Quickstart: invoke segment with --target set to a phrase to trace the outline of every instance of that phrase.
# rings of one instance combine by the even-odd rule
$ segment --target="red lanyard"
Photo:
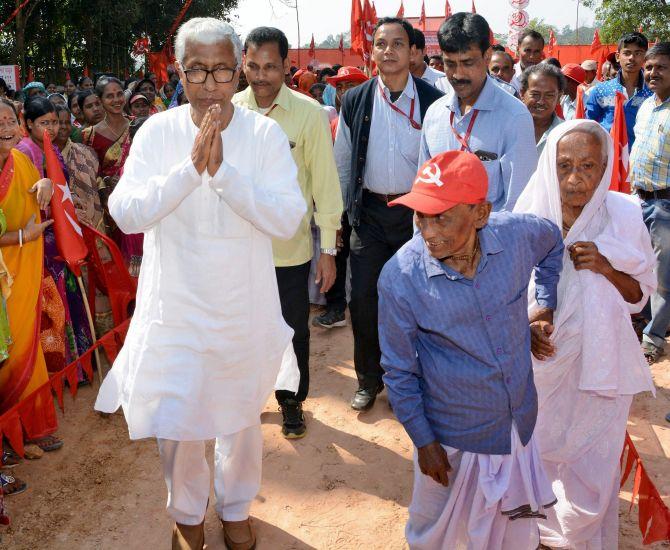
[[[469,145],[469,141],[474,124],[479,112],[479,111],[473,108],[471,118],[466,133],[464,137],[459,134],[453,126],[455,114],[452,110],[450,117],[450,124],[452,131],[456,137],[456,138],[461,144],[461,151],[466,151],[471,152]]]
[[[379,89],[382,96],[388,105],[396,112],[400,114],[408,119],[412,127],[417,130],[421,130],[422,126],[420,123],[416,122],[413,118],[415,106],[415,99],[417,93],[415,83],[414,86],[414,96],[411,100],[410,107],[410,111],[409,116],[395,105],[388,100],[380,82],[379,84]]]

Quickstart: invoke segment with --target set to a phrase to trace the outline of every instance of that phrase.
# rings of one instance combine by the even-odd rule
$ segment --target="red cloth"
[[[579,86],[577,90],[576,104],[575,109],[575,119],[586,119],[585,112],[585,108],[584,95],[585,91],[583,87]]]
[[[425,1],[422,1],[421,13],[420,15],[419,24],[421,28],[421,30],[425,32],[426,28],[426,20],[425,5]]]
[[[352,53],[363,57],[365,40],[364,36],[364,32],[363,9],[362,11],[360,0],[352,0],[351,19],[351,44],[350,49]]]
[[[446,0],[445,5],[445,19],[451,17],[452,13],[452,11],[449,0]]]
[[[626,123],[623,107],[625,100],[625,96],[620,92],[616,92],[614,120],[610,131],[614,144],[614,163],[610,190],[617,191],[630,194],[631,190],[628,178],[629,155],[628,148],[628,141]]]
[[[400,6],[396,15],[397,18],[404,18],[404,7],[403,0],[401,0]]]
[[[54,224],[53,224],[58,252],[65,261],[72,272],[77,276],[81,275],[80,265],[89,253],[83,238],[83,233],[78,221],[70,192],[64,175],[48,134],[45,129],[44,136],[44,151],[47,177],[51,179],[54,191],[50,203]]]

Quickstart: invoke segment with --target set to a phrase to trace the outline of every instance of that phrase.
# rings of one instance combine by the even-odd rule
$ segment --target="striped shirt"
[[[639,109],[636,120],[635,131],[637,138],[631,152],[630,162],[631,170],[631,180],[634,187],[648,191],[659,190],[670,188],[670,97],[658,105],[656,94],[646,100]]]

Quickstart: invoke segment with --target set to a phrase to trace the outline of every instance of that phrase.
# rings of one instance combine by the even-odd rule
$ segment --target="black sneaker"
[[[343,327],[347,325],[344,311],[340,311],[335,309],[328,309],[325,313],[313,319],[313,325],[322,327],[328,329],[336,327]]]
[[[302,403],[294,399],[287,399],[279,404],[283,418],[282,433],[286,439],[296,439],[304,437],[306,432],[306,426],[302,409]]]

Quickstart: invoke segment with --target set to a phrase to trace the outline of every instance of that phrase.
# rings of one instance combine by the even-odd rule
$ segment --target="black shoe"
[[[358,411],[367,411],[373,406],[377,395],[382,391],[384,387],[382,383],[376,390],[371,390],[363,388],[359,388],[352,399],[351,404],[351,409]]]
[[[286,439],[296,439],[304,437],[306,432],[306,427],[302,407],[302,403],[294,399],[286,399],[280,403],[280,406],[283,418],[282,433]]]
[[[313,321],[313,325],[322,327],[328,329],[336,327],[345,327],[347,324],[344,312],[336,309],[329,309],[324,313],[314,318]]]

